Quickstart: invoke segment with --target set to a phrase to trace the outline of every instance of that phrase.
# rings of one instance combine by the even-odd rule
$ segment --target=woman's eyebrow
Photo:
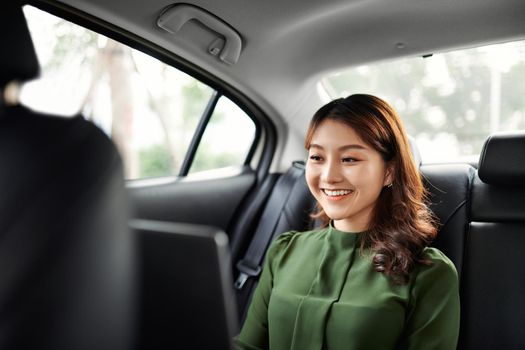
[[[352,149],[364,150],[367,148],[362,145],[356,144],[348,144],[350,145],[346,145],[339,147],[339,150],[342,151]]]
[[[310,144],[309,148],[316,148],[321,150],[325,149],[323,147],[317,144]]]
[[[353,149],[361,150],[365,150],[367,148],[362,145],[356,144],[347,144],[349,145],[344,145],[338,148],[339,151],[343,151]],[[314,148],[322,150],[324,150],[324,149],[321,145],[317,144],[312,144],[311,143],[310,148]]]

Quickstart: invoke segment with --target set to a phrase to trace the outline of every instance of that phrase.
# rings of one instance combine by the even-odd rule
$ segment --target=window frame
[[[214,91],[199,121],[178,174],[173,174],[165,177],[186,177],[190,169],[206,127],[218,101],[221,96],[228,98],[235,104],[254,122],[255,130],[254,140],[247,153],[243,166],[245,167],[250,165],[260,142],[264,140],[260,157],[254,170],[257,174],[257,182],[261,182],[267,176],[276,149],[277,139],[276,127],[267,115],[243,93],[199,67],[185,59],[139,36],[108,22],[65,4],[43,0],[28,0],[23,5],[29,5],[117,41],[154,58],[188,75],[213,89]],[[129,181],[140,181],[144,178],[126,180]]]

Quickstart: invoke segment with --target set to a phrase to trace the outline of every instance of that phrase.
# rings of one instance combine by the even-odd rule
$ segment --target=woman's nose
[[[336,183],[342,181],[342,177],[339,165],[335,162],[326,162],[323,168],[321,176],[321,180],[327,183]]]

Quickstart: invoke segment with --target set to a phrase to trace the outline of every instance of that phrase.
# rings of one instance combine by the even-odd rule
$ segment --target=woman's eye
[[[313,155],[309,156],[309,159],[315,161],[320,161],[322,158],[320,156],[316,155]]]
[[[343,158],[342,161],[348,163],[356,162],[357,160],[357,159],[349,157],[345,157],[347,158]]]

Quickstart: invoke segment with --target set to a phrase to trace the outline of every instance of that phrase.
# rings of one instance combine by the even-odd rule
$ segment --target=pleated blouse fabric
[[[339,350],[424,349],[449,350],[456,349],[459,330],[460,310],[457,272],[452,262],[439,249],[427,247],[423,252],[432,262],[431,266],[417,265],[411,273],[409,285],[394,285],[384,274],[373,271],[371,252],[359,253],[359,236],[367,233],[342,232],[331,226],[324,229],[305,232],[289,232],[281,235],[268,249],[259,283],[254,294],[243,328],[235,340],[237,349],[306,350]]]

